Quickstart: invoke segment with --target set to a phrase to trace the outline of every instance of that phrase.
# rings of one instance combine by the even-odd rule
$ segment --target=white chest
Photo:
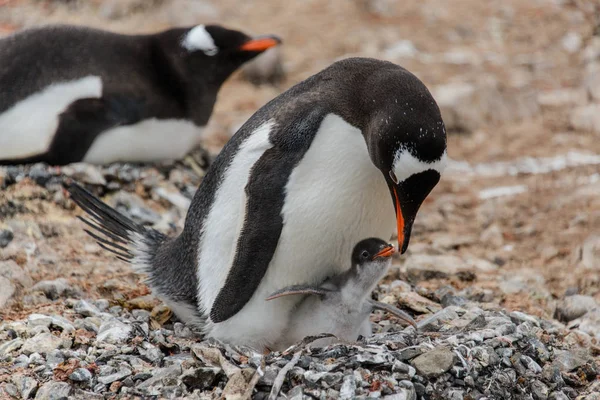
[[[259,346],[275,342],[285,330],[291,310],[300,299],[296,296],[290,296],[267,302],[263,300],[271,293],[291,284],[319,283],[329,275],[349,269],[352,249],[357,242],[368,237],[390,238],[395,224],[393,204],[383,176],[370,161],[362,133],[334,114],[325,118],[308,151],[293,171],[286,187],[286,198],[282,213],[284,224],[276,251],[265,275],[253,297],[240,312],[225,322],[209,326],[207,333],[211,336],[234,343],[247,343]],[[248,163],[242,167],[234,162],[229,169],[204,226],[211,239],[204,237],[199,262],[200,297],[205,310],[209,310],[228,274],[235,250],[239,230],[244,219],[246,197],[243,188],[247,182],[249,169],[269,147],[267,129],[261,142],[255,133],[252,145],[240,151],[247,151],[245,157],[235,157]]]
[[[84,157],[84,162],[103,164],[122,161],[133,162],[147,162],[180,159],[199,143],[203,129],[186,120],[161,120],[152,118],[144,120],[132,125],[122,126],[105,131],[97,137]]]
[[[100,77],[94,76],[88,76],[83,78],[67,82],[55,83],[17,103],[0,115],[0,159],[18,159],[41,154],[47,151],[56,132],[59,120],[59,115],[74,101],[84,98],[100,98],[102,91],[102,83]]]

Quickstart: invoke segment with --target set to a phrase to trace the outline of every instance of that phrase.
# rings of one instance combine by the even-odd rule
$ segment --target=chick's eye
[[[361,255],[361,256],[363,259],[367,259],[369,256],[369,254],[366,250],[362,252]]]
[[[393,170],[390,170],[389,173],[390,179],[396,184],[398,184],[398,179],[395,174]]]

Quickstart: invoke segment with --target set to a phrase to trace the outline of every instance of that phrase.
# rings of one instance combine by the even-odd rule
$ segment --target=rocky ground
[[[41,165],[0,168],[0,362],[0,398],[123,397],[262,398],[354,398],[441,399],[600,398],[597,378],[600,352],[600,8],[596,1],[574,0],[518,1],[437,0],[402,2],[380,0],[279,2],[94,0],[82,1],[0,0],[0,34],[35,25],[56,22],[82,23],[127,32],[151,31],[173,25],[216,21],[254,33],[277,33],[285,40],[279,54],[285,74],[275,85],[249,83],[250,69],[231,78],[222,90],[204,147],[179,163],[96,167],[78,164],[59,169]],[[78,211],[59,185],[62,176],[74,177],[129,217],[169,234],[181,229],[187,206],[207,167],[224,142],[249,115],[275,95],[341,57],[357,55],[384,58],[405,66],[428,85],[441,107],[449,132],[450,167],[418,215],[409,251],[399,259],[373,297],[409,311],[419,323],[420,333],[403,329],[387,316],[373,314],[378,334],[359,343],[312,350],[301,345],[285,353],[264,355],[203,340],[173,318],[127,265],[109,256],[84,233]]]

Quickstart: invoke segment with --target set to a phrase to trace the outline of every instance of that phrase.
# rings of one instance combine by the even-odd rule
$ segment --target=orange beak
[[[401,209],[396,188],[393,189],[394,192],[396,211],[397,224],[398,236],[398,248],[402,250],[404,243],[404,218]]]
[[[245,51],[262,52],[270,48],[279,45],[282,40],[275,36],[262,36],[264,37],[259,37],[250,40],[245,43],[239,47],[239,50]]]
[[[381,257],[381,258],[385,258],[390,257],[395,253],[395,249],[394,249],[393,245],[389,245],[374,255],[372,259],[374,260]]]

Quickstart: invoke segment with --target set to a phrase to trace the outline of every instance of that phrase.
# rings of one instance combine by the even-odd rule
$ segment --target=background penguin
[[[333,334],[340,340],[350,342],[356,341],[359,335],[367,337],[373,333],[369,317],[374,308],[389,312],[417,329],[416,322],[407,314],[393,306],[370,299],[370,295],[379,281],[385,276],[392,262],[391,258],[395,248],[378,238],[369,238],[358,243],[353,250],[350,269],[328,279],[319,286],[296,285],[282,289],[272,294],[266,300],[271,300],[290,295],[305,295],[292,313],[287,330],[274,349],[283,350],[307,337],[327,333]],[[337,341],[334,337],[313,341],[312,346],[324,346]]]
[[[133,223],[77,185],[70,185],[71,196],[95,221],[94,230],[106,236],[104,246],[112,249],[148,275],[151,288],[183,320],[201,325],[206,335],[226,342],[263,348],[272,345],[284,333],[291,310],[300,299],[290,295],[275,302],[264,302],[267,296],[280,288],[299,284],[314,285],[349,268],[347,257],[358,242],[366,237],[390,238],[396,226],[400,252],[407,250],[412,225],[421,204],[438,182],[446,160],[446,132],[437,104],[423,83],[408,71],[392,63],[366,58],[350,58],[338,62],[291,88],[259,109],[226,144],[208,170],[189,208],[183,231],[176,237],[168,237]]]
[[[262,52],[279,44],[280,40],[273,36],[251,38],[241,32],[214,25],[177,28],[150,35],[125,35],[90,28],[60,25],[22,31],[0,41],[0,164],[43,162],[59,165],[82,161],[91,163],[144,162],[181,158],[198,143],[202,129],[208,122],[221,85],[236,69]]]

